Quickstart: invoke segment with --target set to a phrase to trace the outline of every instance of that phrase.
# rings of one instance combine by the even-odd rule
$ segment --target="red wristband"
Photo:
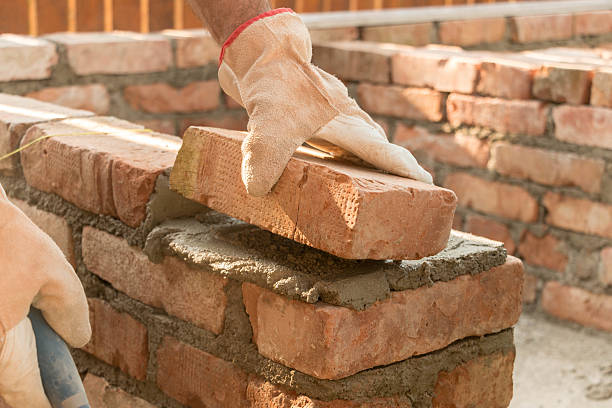
[[[228,38],[224,43],[221,50],[219,61],[219,66],[222,63],[227,47],[229,47],[242,32],[252,24],[264,18],[287,12],[293,12],[293,10],[289,8],[280,8],[265,12],[245,22],[238,27]]]

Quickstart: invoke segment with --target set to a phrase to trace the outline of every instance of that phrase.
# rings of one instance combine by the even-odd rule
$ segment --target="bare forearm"
[[[203,22],[209,30],[216,41],[221,44],[225,41],[238,26],[252,18],[271,9],[267,0],[232,0],[231,2],[226,0],[188,0],[195,13]]]

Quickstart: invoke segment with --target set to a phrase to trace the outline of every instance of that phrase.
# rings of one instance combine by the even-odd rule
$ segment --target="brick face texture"
[[[117,367],[129,375],[140,380],[145,380],[148,358],[148,335],[146,327],[128,314],[119,312],[106,302],[98,299],[89,299],[90,317],[92,328],[92,339],[83,349],[109,364]]]
[[[569,15],[553,15],[535,16],[513,17],[511,20],[512,38],[514,42],[521,43],[525,43],[567,39],[572,38],[573,16]]]
[[[107,88],[101,84],[94,84],[92,85],[53,87],[45,88],[39,91],[33,92],[26,95],[28,97],[74,109],[81,109],[93,112],[97,114],[105,114],[109,111],[110,105],[110,97]]]
[[[555,124],[555,137],[562,141],[574,144],[591,146],[612,149],[612,109],[601,108],[597,107],[563,105],[553,108],[553,117]]]
[[[443,97],[439,92],[424,88],[407,88],[396,86],[370,85],[372,84],[363,83],[358,86],[358,99],[363,109],[372,113],[410,119],[415,119],[435,121],[440,121],[443,117],[442,105]]]
[[[246,397],[248,378],[246,374],[231,363],[181,342],[171,337],[165,337],[157,353],[157,383],[160,389],[169,396],[188,406],[195,407],[243,408],[249,408]]]
[[[366,27],[362,28],[362,39],[366,41],[381,42],[401,44],[416,46],[422,46],[430,43],[432,32],[434,28],[434,23],[427,23],[400,25],[380,27]]]
[[[82,243],[84,264],[94,273],[110,283],[117,289],[142,302],[165,310],[169,313],[218,334],[223,330],[227,300],[224,290],[227,281],[223,278],[208,272],[192,269],[183,262],[175,258],[165,258],[161,264],[152,264],[140,249],[131,246],[123,239],[86,226],[83,231],[83,239]]]
[[[465,21],[447,21],[439,23],[439,36],[442,43],[463,46],[471,46],[479,44],[493,43],[502,41],[505,35],[506,29],[505,18],[491,18],[489,19],[480,19]]]
[[[0,65],[0,81],[28,80],[48,78],[51,74],[51,70],[58,63],[58,56],[54,45],[46,40],[9,34],[2,34],[0,37],[0,60],[4,62]]]
[[[546,222],[551,225],[570,230],[603,237],[612,238],[612,205],[595,202],[583,199],[579,199],[555,193],[547,192],[543,199],[543,204],[548,212]]]
[[[205,82],[194,82],[183,88],[179,89],[174,88],[165,83],[160,83],[145,85],[139,85],[129,86],[125,88],[125,99],[134,109],[152,113],[186,112],[205,111],[213,110],[219,107],[219,96],[220,88],[217,81],[207,81]]]
[[[437,282],[433,286],[392,293],[391,298],[377,303],[362,312],[324,304],[316,305],[290,300],[249,283],[243,284],[243,297],[254,331],[254,341],[262,355],[318,378],[338,379],[375,366],[384,365],[441,348],[461,338],[495,332],[515,324],[521,311],[523,276],[522,264],[517,258],[509,258],[506,264],[475,276],[464,275],[448,282]]]

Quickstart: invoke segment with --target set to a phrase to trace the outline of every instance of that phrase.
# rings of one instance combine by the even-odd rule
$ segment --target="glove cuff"
[[[265,12],[255,17],[254,17],[240,25],[228,38],[224,43],[222,47],[219,59],[219,67],[222,63],[225,55],[226,50],[236,39],[239,35],[251,25],[256,22],[264,18],[287,12],[291,13],[295,12],[290,8],[280,8]]]

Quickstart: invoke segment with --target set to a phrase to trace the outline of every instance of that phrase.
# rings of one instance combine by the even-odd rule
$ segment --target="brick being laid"
[[[188,198],[221,212],[307,245],[346,259],[417,259],[440,252],[448,242],[456,201],[456,195],[449,190],[407,179],[335,161],[318,158],[299,152],[291,159],[273,191],[264,198],[256,198],[248,195],[241,181],[240,170],[242,156],[240,146],[246,133],[209,128],[192,127],[184,135],[184,142],[171,174],[171,188]]]

